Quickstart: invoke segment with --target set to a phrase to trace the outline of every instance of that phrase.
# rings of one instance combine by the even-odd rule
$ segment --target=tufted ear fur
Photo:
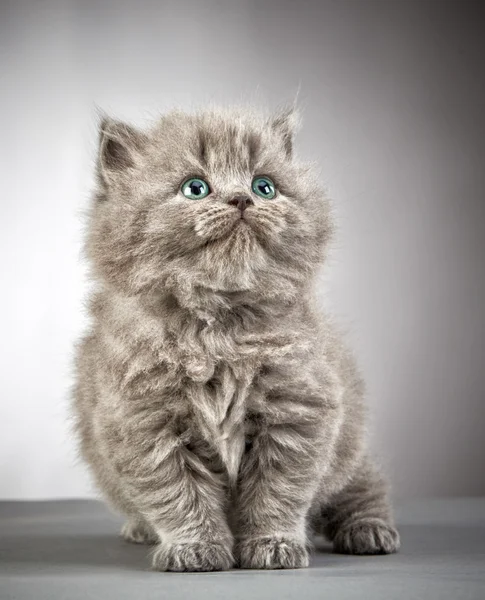
[[[296,131],[299,128],[300,118],[299,114],[295,106],[291,106],[273,115],[270,121],[271,128],[282,138],[284,147],[288,158],[291,158],[293,153],[293,142]]]
[[[109,185],[115,180],[118,175],[127,170],[135,167],[143,147],[144,134],[132,127],[121,122],[108,118],[103,118],[100,127],[100,135],[98,164],[99,174],[103,182]]]

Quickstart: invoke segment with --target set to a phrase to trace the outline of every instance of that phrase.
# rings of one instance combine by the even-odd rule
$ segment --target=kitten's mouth
[[[239,215],[241,216],[234,217],[230,226],[228,233],[229,235],[234,231],[241,227],[246,227],[250,228],[250,220],[243,214]]]
[[[253,231],[253,227],[251,225],[250,220],[245,217],[239,217],[233,226],[232,231],[233,232],[237,234],[238,231],[245,235],[249,234]]]
[[[220,232],[218,236],[212,238],[205,241],[204,246],[207,247],[215,245],[224,244],[231,238],[234,240],[239,237],[238,230],[243,234],[243,232],[250,232],[252,228],[248,219],[244,217],[238,217],[233,220],[233,222],[226,227],[224,232]]]

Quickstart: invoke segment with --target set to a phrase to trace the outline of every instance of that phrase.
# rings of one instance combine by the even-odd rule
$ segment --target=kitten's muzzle
[[[249,205],[253,205],[254,203],[252,199],[246,196],[237,196],[229,200],[228,204],[235,206],[241,211],[241,218],[243,218],[244,212]]]

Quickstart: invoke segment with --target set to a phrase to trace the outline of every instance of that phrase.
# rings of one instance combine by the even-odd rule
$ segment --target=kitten
[[[337,552],[360,554],[391,553],[399,547],[399,536],[393,525],[385,483],[368,458],[364,437],[363,386],[352,359],[329,321],[315,308],[313,284],[332,230],[328,201],[308,167],[294,160],[292,149],[296,115],[291,109],[269,118],[244,111],[209,111],[193,115],[175,112],[165,116],[148,132],[109,119],[102,122],[98,166],[98,190],[91,209],[86,247],[97,285],[91,301],[92,328],[78,347],[74,406],[83,455],[110,504],[128,517],[121,534],[129,541],[154,544],[153,565],[157,570],[189,571],[223,570],[233,567],[264,569],[306,567],[309,563],[309,540],[313,530],[327,534]]]

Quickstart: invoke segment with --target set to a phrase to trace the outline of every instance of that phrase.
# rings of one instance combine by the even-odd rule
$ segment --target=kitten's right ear
[[[299,112],[296,105],[291,105],[279,111],[270,119],[271,129],[281,137],[286,154],[288,158],[291,158],[293,151],[293,142],[296,131],[299,128],[300,120]]]
[[[112,183],[119,175],[128,170],[134,168],[138,161],[142,150],[145,139],[144,134],[132,127],[124,123],[106,117],[101,120],[100,128],[98,165],[100,178],[108,185]]]

